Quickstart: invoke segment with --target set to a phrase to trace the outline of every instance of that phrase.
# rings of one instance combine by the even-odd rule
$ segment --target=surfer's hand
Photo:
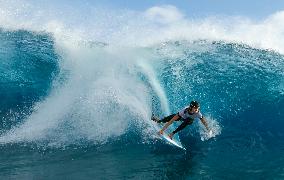
[[[209,137],[210,136],[212,136],[213,132],[212,130],[208,130]]]

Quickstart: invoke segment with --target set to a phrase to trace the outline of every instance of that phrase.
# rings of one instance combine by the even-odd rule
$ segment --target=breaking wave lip
[[[219,41],[232,42],[249,45],[256,48],[267,49],[271,49],[284,54],[283,44],[284,28],[283,23],[284,15],[284,11],[276,12],[265,19],[257,22],[245,17],[229,17],[223,16],[209,17],[201,19],[194,19],[183,14],[179,9],[172,5],[167,4],[160,6],[151,7],[143,11],[124,10],[103,8],[99,8],[81,3],[79,8],[73,4],[63,7],[58,3],[31,3],[27,1],[2,1],[0,8],[1,12],[0,23],[1,28],[14,29],[24,29],[34,31],[45,31],[54,34],[56,40],[61,43],[63,39],[68,39],[65,45],[71,47],[70,43],[70,39],[79,40],[88,40],[104,42],[111,45],[128,46],[147,46],[166,41],[174,40],[187,40],[191,41],[203,39],[214,41]]]

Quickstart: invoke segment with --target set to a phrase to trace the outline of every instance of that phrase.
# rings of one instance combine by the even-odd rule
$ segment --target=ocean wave
[[[132,131],[141,137],[141,141],[150,143],[156,140],[153,130],[149,124],[149,120],[152,113],[162,116],[176,112],[185,106],[193,99],[200,100],[202,110],[216,128],[215,135],[221,134],[221,121],[231,116],[236,116],[249,110],[259,102],[267,102],[271,104],[283,96],[283,63],[281,34],[283,28],[278,23],[282,18],[282,13],[275,14],[258,24],[240,19],[232,18],[232,26],[226,23],[230,18],[220,22],[210,18],[202,20],[193,20],[181,15],[168,21],[164,19],[155,21],[155,13],[162,13],[163,8],[170,8],[179,14],[178,9],[167,6],[145,12],[121,11],[110,13],[107,17],[105,11],[92,11],[82,17],[75,13],[70,16],[60,16],[55,13],[52,17],[47,15],[48,10],[36,11],[41,5],[33,5],[23,1],[24,6],[20,7],[16,14],[11,14],[11,10],[17,5],[6,2],[0,7],[4,18],[0,19],[1,57],[2,61],[0,67],[4,79],[1,83],[2,94],[6,99],[1,107],[1,143],[31,142],[64,145],[85,141],[101,144],[120,137]],[[103,18],[98,22],[81,21],[85,16]],[[190,134],[200,128],[196,127],[189,129]],[[278,35],[274,37],[269,33],[271,29]],[[202,132],[198,134],[200,138],[206,139]],[[14,108],[19,104],[24,104],[22,108]],[[21,94],[21,98],[17,98],[16,94]],[[27,10],[32,10],[25,17]],[[31,15],[33,19],[27,21]],[[270,43],[265,43],[268,38]]]

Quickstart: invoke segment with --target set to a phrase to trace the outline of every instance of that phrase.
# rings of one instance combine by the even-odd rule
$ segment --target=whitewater
[[[219,16],[195,19],[187,16],[174,6],[168,5],[152,7],[143,11],[113,9],[92,6],[87,3],[64,5],[57,3],[31,3],[27,1],[0,1],[0,77],[1,100],[0,119],[0,174],[2,178],[47,179],[95,179],[202,179],[274,178],[282,179],[284,175],[283,135],[284,99],[284,40],[284,12],[277,12],[262,20],[255,21],[245,17],[229,17]],[[150,119],[153,113],[161,117],[177,112],[188,104],[192,100],[198,100],[201,105],[201,110],[213,132],[213,137],[209,137],[204,127],[198,120],[181,132],[177,137],[188,151],[181,150],[162,141],[151,124]]]

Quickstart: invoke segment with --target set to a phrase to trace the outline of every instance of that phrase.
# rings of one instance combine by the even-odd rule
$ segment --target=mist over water
[[[3,163],[0,168],[0,173],[7,177],[40,177],[47,175],[49,170],[56,172],[47,178],[61,177],[86,178],[87,174],[101,178],[134,178],[149,177],[153,179],[170,178],[212,178],[233,177],[241,172],[243,178],[250,177],[283,178],[283,169],[274,167],[282,167],[284,158],[281,153],[283,149],[282,143],[284,135],[281,128],[283,116],[284,95],[283,26],[281,22],[284,18],[283,12],[275,13],[261,22],[253,22],[248,19],[238,17],[209,17],[205,19],[193,19],[182,14],[176,7],[169,5],[150,8],[142,12],[93,7],[83,3],[78,7],[53,3],[33,4],[26,1],[5,1],[0,6],[0,43],[1,97],[5,101],[1,103],[0,116],[0,150],[4,155],[1,159]],[[209,137],[203,125],[197,120],[179,134],[180,141],[188,149],[185,153],[159,139],[150,119],[152,113],[160,117],[177,112],[192,100],[198,100],[201,104],[201,112],[207,119],[210,127],[213,131],[213,137]],[[33,153],[36,165],[27,170],[23,167],[13,175],[13,165],[30,163],[29,159]],[[42,165],[47,160],[62,159],[62,166],[69,166],[70,170],[54,170],[59,164],[52,162],[48,165]],[[71,171],[77,169],[76,163],[81,165],[83,174],[77,173],[72,175]],[[220,158],[228,158],[220,165]],[[103,169],[110,170],[106,174]]]

